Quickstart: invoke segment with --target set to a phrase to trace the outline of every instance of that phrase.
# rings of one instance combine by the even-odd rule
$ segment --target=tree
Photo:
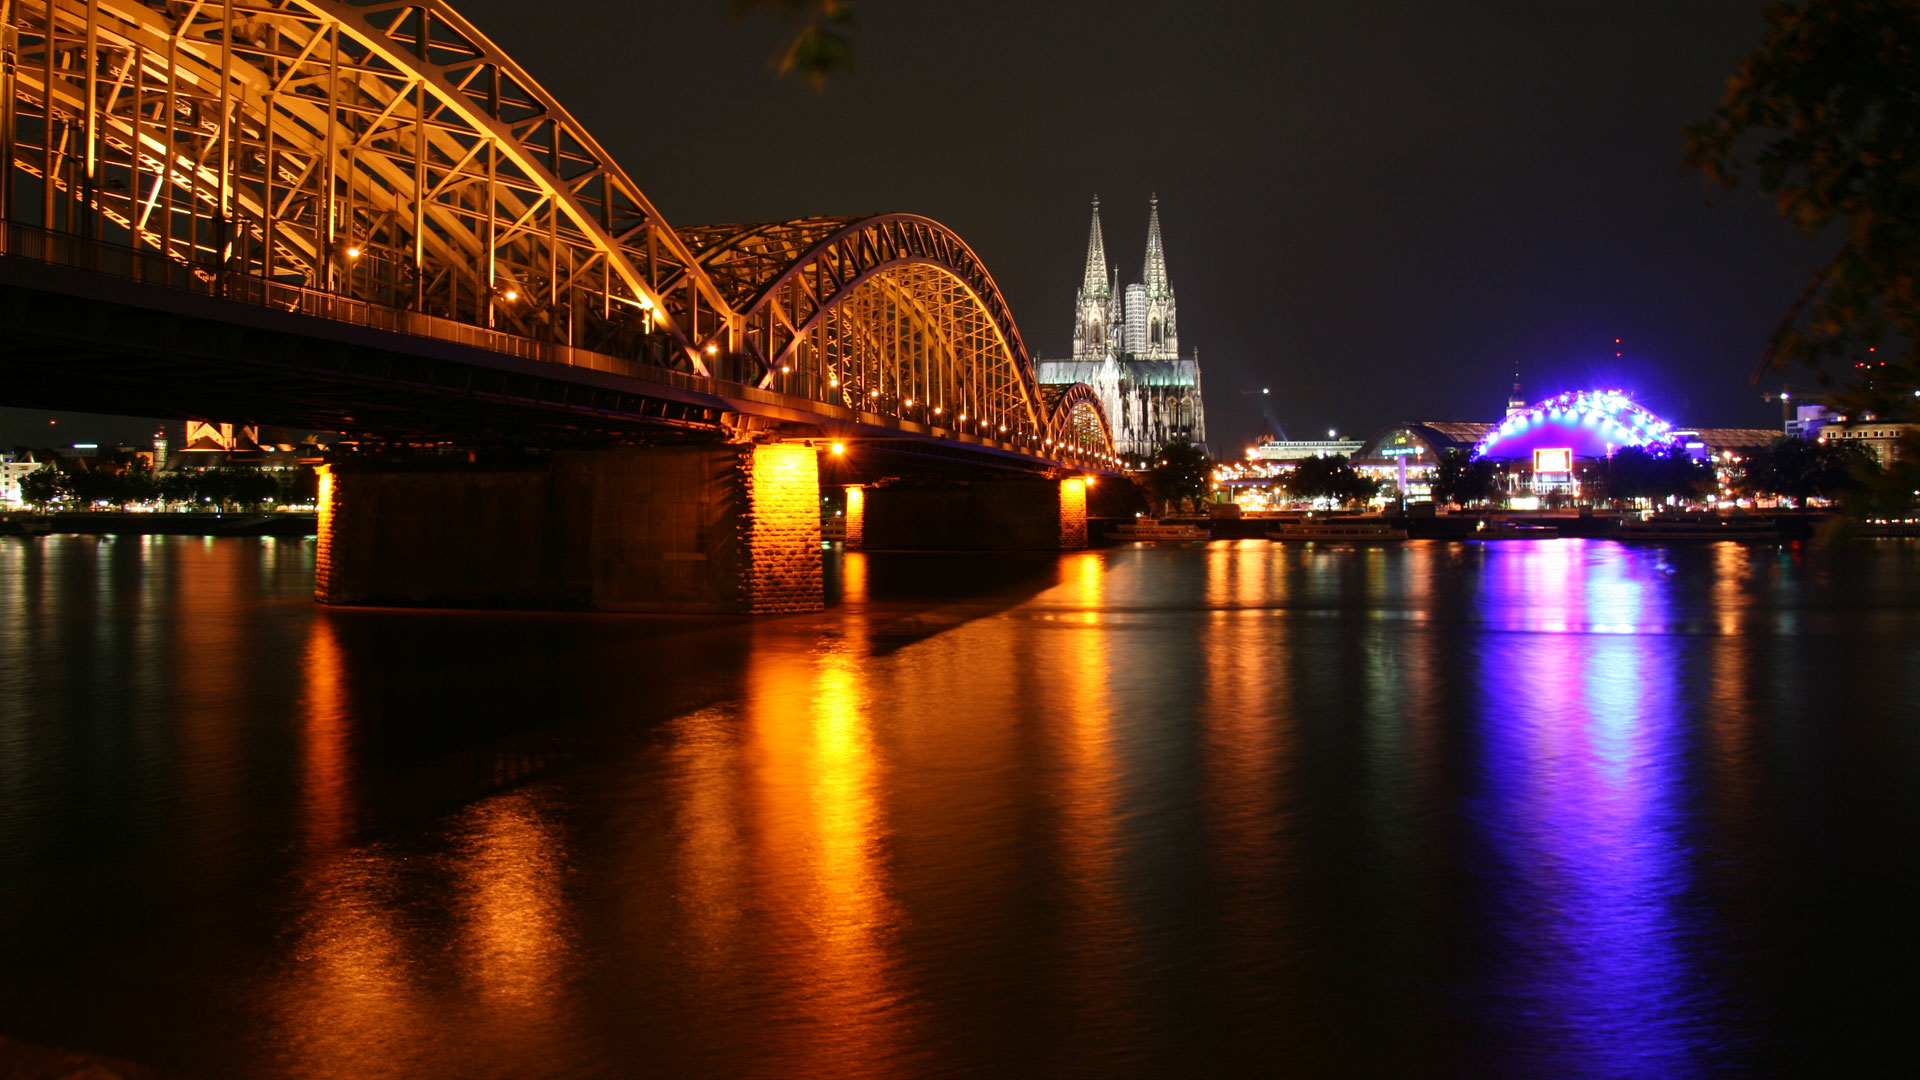
[[[1914,342],[1920,342],[1920,279],[1911,269],[1920,263],[1920,7],[1908,0],[1808,0],[1770,5],[1764,12],[1770,26],[1758,48],[1740,61],[1713,116],[1686,129],[1688,163],[1721,189],[1732,190],[1749,170],[1789,223],[1816,237],[1838,227],[1843,238],[1837,251],[1812,277],[1771,335],[1759,369],[1803,364],[1824,372],[1833,361],[1852,362],[1896,334],[1907,351],[1897,361],[1910,388],[1914,371]]]
[[[1772,495],[1800,501],[1815,497],[1833,499],[1867,487],[1878,468],[1877,460],[1861,443],[1839,440],[1817,442],[1788,437],[1748,451],[1738,482],[1742,492],[1751,495]]]
[[[52,464],[46,464],[21,478],[20,487],[23,500],[29,504],[43,510],[50,504],[71,496],[71,489],[68,484],[66,474]]]
[[[851,32],[855,21],[852,0],[732,0],[736,15],[743,15],[755,9],[766,9],[787,22],[791,31],[785,38],[773,65],[780,76],[798,75],[805,79],[818,91],[823,91],[830,76],[852,69]]]
[[[1210,486],[1212,463],[1200,447],[1181,441],[1174,441],[1163,446],[1154,454],[1152,466],[1147,473],[1146,484],[1153,497],[1169,509],[1183,502],[1204,500]]]
[[[1369,500],[1379,491],[1377,482],[1362,478],[1352,467],[1345,455],[1303,458],[1297,463],[1285,481],[1286,489],[1297,498],[1310,501],[1323,499],[1338,504]]]
[[[1449,447],[1442,454],[1436,467],[1431,487],[1433,499],[1437,502],[1466,506],[1496,498],[1499,492],[1498,470],[1494,463],[1485,459],[1474,460],[1468,450],[1457,447]]]
[[[1672,497],[1687,500],[1706,494],[1712,487],[1714,479],[1712,467],[1680,450],[1665,448],[1652,450],[1629,446],[1615,451],[1601,466],[1602,488],[1610,498],[1617,500],[1649,499],[1659,501]]]

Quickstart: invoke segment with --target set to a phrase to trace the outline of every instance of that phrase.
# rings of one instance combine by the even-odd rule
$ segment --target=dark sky
[[[1531,0],[1527,2],[1134,2],[860,0],[856,70],[821,95],[768,74],[777,28],[770,18],[732,19],[728,0],[464,0],[456,6],[548,87],[618,157],[673,225],[902,210],[937,217],[969,240],[995,274],[1034,352],[1057,356],[1068,347],[1092,194],[1101,195],[1109,249],[1128,281],[1139,272],[1149,192],[1158,191],[1183,345],[1200,348],[1215,452],[1231,454],[1257,422],[1249,389],[1272,385],[1279,415],[1298,436],[1332,427],[1363,433],[1399,419],[1491,419],[1499,414],[1516,361],[1531,397],[1596,384],[1625,387],[1668,419],[1693,426],[1778,423],[1746,380],[1767,333],[1820,255],[1749,190],[1707,204],[1699,180],[1683,170],[1680,128],[1712,108],[1734,63],[1764,28],[1753,0]],[[26,417],[4,409],[8,445]]]

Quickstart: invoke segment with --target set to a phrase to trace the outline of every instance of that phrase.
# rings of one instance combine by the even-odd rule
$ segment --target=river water
[[[752,621],[316,608],[310,540],[62,537],[0,540],[0,1036],[128,1058],[181,1077],[774,1077],[1304,1075],[1651,1077],[1873,1073],[1908,1041],[1916,955],[1912,882],[1920,879],[1920,546],[1634,546],[1578,540],[1353,547],[1233,542],[1036,557],[829,555],[832,602],[824,615]]]

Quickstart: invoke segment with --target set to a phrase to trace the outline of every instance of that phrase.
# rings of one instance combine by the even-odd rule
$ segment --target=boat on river
[[[1476,540],[1541,539],[1552,539],[1559,537],[1559,531],[1555,526],[1524,524],[1501,520],[1482,520],[1470,538]]]
[[[1109,536],[1115,540],[1148,542],[1182,542],[1205,541],[1211,538],[1208,530],[1195,524],[1141,519],[1134,522],[1116,526],[1110,530]]]
[[[1920,519],[1913,518],[1899,519],[1876,518],[1858,523],[1854,530],[1854,535],[1871,538],[1889,538],[1920,537]]]
[[[1776,522],[1767,518],[1703,516],[1681,517],[1621,518],[1614,523],[1612,537],[1619,540],[1666,541],[1712,541],[1767,542],[1776,541],[1781,537]]]
[[[1377,541],[1405,541],[1408,537],[1408,531],[1384,518],[1332,517],[1328,518],[1306,518],[1283,523],[1265,534],[1272,540],[1336,540],[1372,542]]]

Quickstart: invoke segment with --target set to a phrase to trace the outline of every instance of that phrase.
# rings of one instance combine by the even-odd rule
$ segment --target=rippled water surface
[[[824,615],[759,621],[318,609],[310,602],[313,546],[298,540],[0,538],[0,1036],[121,1056],[185,1077],[1175,1075],[1622,1076],[1876,1074],[1904,1052],[1917,954],[1912,881],[1920,878],[1920,547],[1898,540],[1840,550],[1559,541],[1335,547],[1239,542],[1029,558],[830,555],[835,602]]]

